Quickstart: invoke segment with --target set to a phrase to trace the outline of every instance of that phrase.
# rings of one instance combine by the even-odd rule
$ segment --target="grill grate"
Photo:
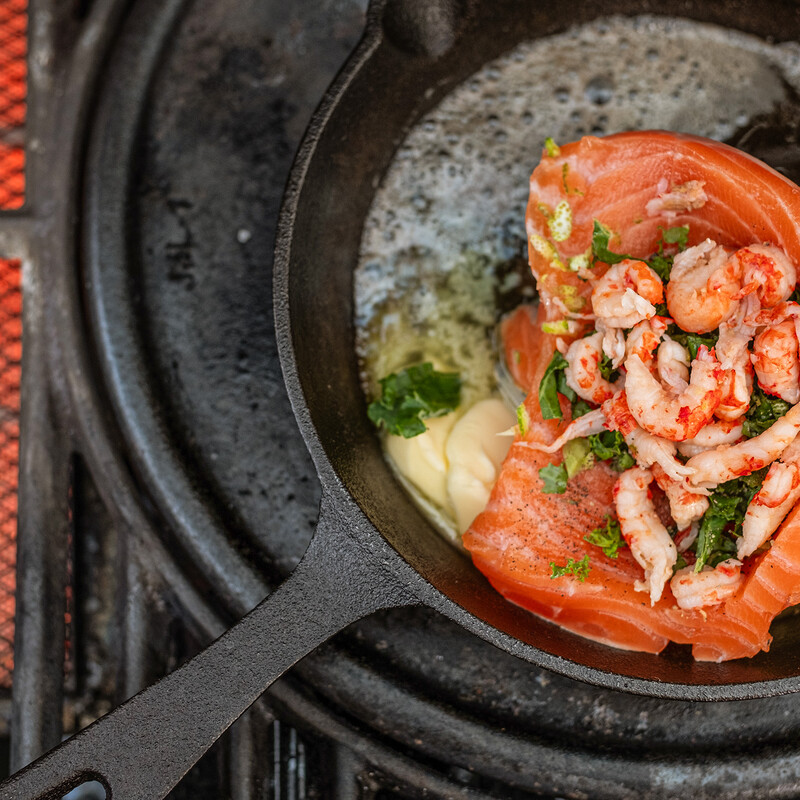
[[[19,259],[0,259],[0,689],[10,689],[13,665],[17,507],[22,321],[21,317],[22,303]],[[27,0],[0,0],[0,209],[4,211],[22,208],[25,201],[25,170],[24,127],[26,114],[27,58]]]

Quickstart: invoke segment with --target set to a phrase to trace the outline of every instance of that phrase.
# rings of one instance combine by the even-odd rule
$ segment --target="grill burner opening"
[[[43,320],[25,343],[42,362],[23,376],[41,420],[58,420],[36,434],[45,455],[28,455],[27,494],[49,512],[29,510],[22,591],[41,580],[53,590],[45,608],[28,601],[18,617],[29,638],[19,640],[13,764],[17,768],[57,740],[63,698],[68,731],[78,728],[187,658],[258,599],[297,563],[316,520],[319,489],[283,391],[271,324],[271,254],[276,216],[290,163],[311,111],[364,27],[363,2],[294,3],[217,0],[119,3],[97,0],[35,46],[55,45],[53,70],[64,98],[39,77],[39,102],[52,119],[34,118],[47,147],[32,175],[60,191],[56,230],[34,239],[33,280],[26,299]],[[711,796],[738,796],[749,791],[797,794],[800,766],[792,749],[800,719],[796,696],[716,705],[660,702],[604,691],[569,681],[505,656],[429,612],[406,610],[374,615],[308,658],[230,731],[175,791],[174,797],[283,797],[619,796],[620,792],[668,796],[690,781]],[[733,140],[791,171],[799,107],[789,86],[780,86],[770,106],[730,134]],[[66,680],[51,648],[38,648],[63,610],[64,556],[69,542],[75,615]],[[752,13],[715,5],[701,14],[743,30]],[[69,130],[76,130],[74,149],[57,150]],[[562,33],[574,20],[560,20],[551,33]],[[590,98],[603,100],[606,87],[596,85]],[[81,163],[81,185],[67,167]]]

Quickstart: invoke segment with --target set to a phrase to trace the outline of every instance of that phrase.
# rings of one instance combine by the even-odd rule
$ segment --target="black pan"
[[[498,647],[551,671],[611,689],[679,700],[758,699],[799,689],[798,629],[789,618],[776,624],[776,642],[769,654],[723,665],[695,664],[684,649],[675,648],[661,656],[620,652],[572,635],[505,602],[461,554],[436,533],[394,479],[383,458],[377,436],[367,420],[354,349],[352,278],[364,222],[376,188],[409,127],[471,73],[519,42],[550,34],[610,11],[607,3],[551,4],[456,0],[377,0],[370,8],[366,35],[314,117],[291,176],[282,213],[275,262],[276,323],[287,388],[323,487],[320,522],[307,554],[293,575],[253,612],[192,661],[4,783],[2,797],[58,796],[86,779],[100,779],[111,795],[161,798],[229,725],[277,678],[303,656],[350,623],[378,609],[415,604],[427,605]],[[795,3],[775,2],[770,5],[740,2],[732,5],[708,3],[691,16],[772,38],[793,39],[800,35],[800,17]],[[622,1],[613,6],[616,13],[642,13],[642,4]],[[683,3],[659,3],[658,13],[688,14]]]

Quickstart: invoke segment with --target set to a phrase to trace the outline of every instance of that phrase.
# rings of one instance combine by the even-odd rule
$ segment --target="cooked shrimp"
[[[660,341],[666,330],[668,323],[668,318],[656,316],[650,319],[640,322],[631,330],[625,342],[625,351],[626,357],[632,354],[638,355],[642,362],[653,372],[657,367],[656,356],[655,352],[659,346]]]
[[[710,239],[675,255],[666,292],[667,305],[671,316],[681,329],[691,332],[706,333],[718,328],[721,322],[735,311],[737,296],[741,288],[741,266],[729,260],[727,250]]]
[[[619,328],[630,328],[642,320],[651,318],[656,313],[654,305],[663,301],[663,287],[660,277],[644,262],[631,259],[626,259],[610,267],[597,282],[591,296],[593,313],[608,326]]]
[[[681,480],[690,474],[690,470],[675,458],[676,448],[675,443],[655,436],[640,428],[631,414],[627,404],[626,394],[624,390],[617,393],[614,397],[603,404],[602,409],[607,421],[607,426],[612,430],[618,430],[623,436],[630,450],[640,467],[647,468],[656,463],[660,465],[667,475],[676,480]]]
[[[688,350],[679,343],[664,335],[657,354],[657,370],[660,381],[674,392],[679,394],[687,388],[690,374],[690,359]]]
[[[763,390],[794,405],[800,401],[800,362],[798,358],[798,338],[794,321],[788,319],[761,331],[754,338],[752,361],[759,384]]]
[[[694,544],[699,534],[700,523],[696,520],[687,528],[678,532],[675,536],[674,542],[679,553],[684,553]]]
[[[623,363],[626,353],[626,340],[623,330],[619,328],[607,327],[602,320],[597,320],[596,329],[603,334],[602,345],[602,352],[611,360],[612,366],[615,370]]]
[[[720,420],[713,421],[701,428],[697,435],[678,444],[677,449],[684,457],[691,457],[710,449],[738,442],[742,439],[743,431],[743,423],[736,420],[731,421]]]
[[[764,244],[754,244],[737,250],[730,258],[736,262],[741,272],[744,285],[741,291],[742,295],[755,292],[762,307],[770,308],[788,299],[795,287],[797,280],[796,268],[784,252],[775,246]]]
[[[765,431],[757,436],[739,443],[720,447],[702,452],[690,458],[685,466],[693,471],[689,478],[690,485],[706,488],[711,488],[736,477],[749,474],[770,464],[778,458],[795,438],[800,430],[800,404],[794,406],[782,417],[777,420]]]
[[[770,538],[790,510],[800,498],[800,441],[797,437],[783,453],[780,461],[773,462],[768,471],[762,486],[753,498],[746,512],[742,527],[742,536],[737,543],[737,554],[740,560],[750,555]]]
[[[721,399],[722,391],[719,382],[723,372],[716,358],[705,346],[700,346],[696,360],[692,361],[692,370],[688,387],[681,393],[676,395],[666,389],[654,378],[638,356],[634,353],[625,360],[627,375],[625,386],[628,405],[633,416],[641,427],[652,434],[675,441],[681,441],[693,437],[710,421]]]
[[[622,535],[636,561],[644,570],[644,581],[636,581],[635,590],[649,592],[652,607],[660,598],[665,584],[672,574],[672,569],[677,559],[677,548],[655,511],[648,488],[654,477],[648,470],[635,467],[621,473],[614,488],[614,498]]]
[[[655,463],[651,468],[652,473],[658,485],[664,492],[669,502],[671,515],[679,530],[685,529],[693,522],[700,519],[709,508],[709,502],[706,495],[686,486],[685,481],[678,481],[668,475],[659,464]]]
[[[742,579],[741,572],[741,562],[735,559],[727,559],[713,568],[706,566],[699,572],[695,572],[693,566],[687,566],[677,571],[670,581],[670,587],[677,604],[682,609],[690,609],[719,604],[736,593]]]
[[[574,419],[554,442],[549,445],[534,441],[521,441],[517,443],[532,449],[547,453],[553,453],[559,450],[570,440],[595,434],[607,429],[605,416],[601,408],[595,410]]]
[[[612,397],[618,388],[602,376],[599,367],[602,356],[601,346],[603,334],[598,332],[590,336],[574,341],[567,350],[565,357],[568,362],[568,366],[565,370],[565,378],[568,386],[574,390],[584,400],[599,404]]]
[[[758,311],[758,300],[755,294],[751,294],[738,303],[736,312],[720,325],[720,334],[714,350],[721,365],[728,372],[723,387],[723,396],[715,414],[718,418],[730,421],[739,419],[749,408],[753,382],[753,373],[748,346],[756,331],[756,327],[750,324],[747,319]]]

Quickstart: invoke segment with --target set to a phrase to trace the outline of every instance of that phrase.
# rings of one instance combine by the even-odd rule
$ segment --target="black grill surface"
[[[54,742],[64,692],[67,730],[75,730],[185,659],[253,605],[298,563],[315,525],[320,489],[284,393],[272,327],[271,270],[273,240],[281,195],[296,147],[315,104],[364,29],[362,0],[185,0],[139,0],[126,4],[99,1],[72,17],[60,39],[53,35],[58,65],[84,80],[77,152],[80,168],[62,183],[65,244],[63,284],[32,283],[34,303],[49,304],[47,293],[71,285],[75,302],[30,334],[50,349],[51,371],[27,371],[28,391],[48,392],[65,439],[38,466],[59,480],[23,475],[57,509],[70,509],[72,525],[45,520],[52,558],[23,560],[20,578],[29,587],[44,576],[58,584],[64,551],[69,552],[74,598],[66,685],[51,689],[58,669],[28,642],[47,628],[29,603],[20,609],[17,667],[31,677],[17,690],[15,767]],[[800,792],[800,765],[795,746],[800,730],[800,697],[712,704],[657,701],[590,687],[540,670],[492,648],[430,611],[407,609],[378,614],[352,627],[302,662],[232,729],[176,789],[174,797],[298,798],[483,797],[674,797],[692,786],[698,797],[791,797]],[[748,143],[786,157],[762,123]],[[793,105],[766,122],[793,125]],[[63,102],[40,88],[40,105]],[[39,686],[38,714],[25,711]],[[74,345],[81,358],[63,354]]]

